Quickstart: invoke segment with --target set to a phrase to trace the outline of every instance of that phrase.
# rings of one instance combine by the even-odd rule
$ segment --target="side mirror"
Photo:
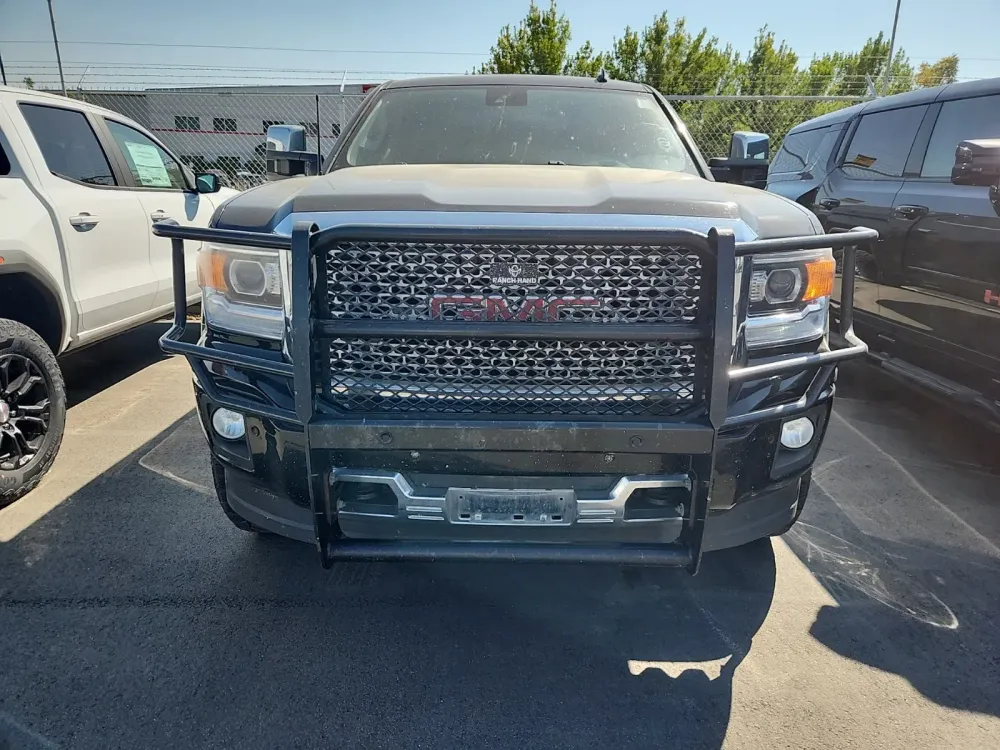
[[[709,166],[716,181],[745,185],[762,189],[766,187],[767,179],[769,148],[769,135],[746,131],[732,133],[730,144],[730,156],[725,158],[716,157],[709,160]]]
[[[266,176],[269,181],[298,176],[319,174],[319,161],[316,153],[307,151],[305,128],[297,125],[273,125],[267,128],[265,157],[266,165]]]
[[[961,141],[956,150],[955,161],[951,175],[951,183],[958,185],[968,185],[996,187],[1000,181],[1000,139]]]
[[[761,133],[746,131],[736,131],[731,136],[729,160],[747,160],[768,162],[769,156],[769,135]]]
[[[198,193],[214,193],[218,192],[221,186],[218,175],[211,173],[198,173],[196,176],[196,185]]]

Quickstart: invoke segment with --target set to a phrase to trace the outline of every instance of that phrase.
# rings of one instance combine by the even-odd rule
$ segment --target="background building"
[[[308,150],[317,150],[325,158],[348,121],[374,84],[351,84],[343,86],[335,85],[216,87],[153,89],[137,92],[91,91],[81,92],[79,96],[99,105],[122,113],[147,127],[184,161],[195,170],[218,169],[235,178],[238,172],[264,173],[265,130],[271,124],[298,124],[306,129]]]

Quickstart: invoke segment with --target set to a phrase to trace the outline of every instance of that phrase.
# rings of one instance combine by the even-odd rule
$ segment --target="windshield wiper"
[[[548,162],[547,160],[547,165],[552,165],[567,166],[566,162],[559,160],[549,160]]]

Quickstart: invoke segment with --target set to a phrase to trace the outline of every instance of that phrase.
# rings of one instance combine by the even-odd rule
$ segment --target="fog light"
[[[225,408],[220,408],[214,412],[212,419],[213,428],[219,436],[229,440],[236,440],[242,438],[245,434],[245,425],[243,415]]]
[[[812,440],[815,430],[812,422],[809,418],[803,417],[788,421],[782,426],[780,440],[782,446],[791,449],[799,449],[805,447]]]

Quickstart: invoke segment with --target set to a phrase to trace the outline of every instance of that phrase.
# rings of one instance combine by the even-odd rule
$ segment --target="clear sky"
[[[191,84],[340,82],[346,69],[348,81],[361,82],[426,73],[463,73],[484,59],[503,25],[521,20],[529,0],[366,0],[356,3],[327,0],[64,0],[53,0],[68,86],[74,89],[86,70],[84,86],[134,87],[182,82]],[[705,27],[722,41],[746,52],[758,28],[766,23],[806,60],[825,51],[858,49],[867,37],[891,30],[895,0],[703,0],[560,0],[559,7],[572,21],[572,49],[589,39],[598,50],[607,49],[627,24],[640,29],[666,8],[673,18],[684,16],[690,29]],[[915,63],[955,53],[961,57],[960,78],[1000,77],[1000,0],[903,0],[897,40]],[[57,82],[46,0],[0,0],[0,50],[10,81],[30,75],[42,86]],[[233,45],[244,50],[151,45]],[[127,43],[141,46],[105,46],[78,42]]]

